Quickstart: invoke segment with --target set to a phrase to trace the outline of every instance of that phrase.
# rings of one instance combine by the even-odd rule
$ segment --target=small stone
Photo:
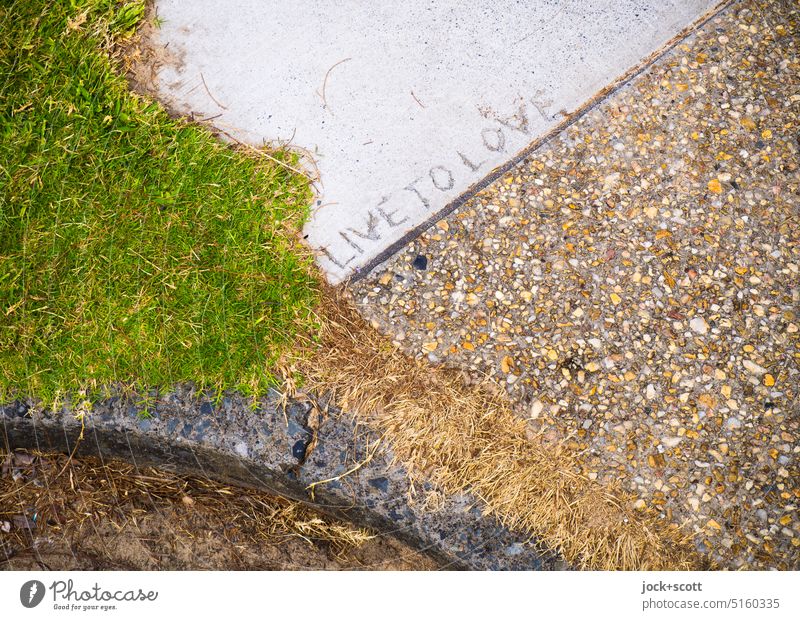
[[[775,379],[773,375],[768,373],[764,375],[763,381],[765,386],[770,387],[774,386],[775,384]]]
[[[741,428],[742,424],[741,420],[736,417],[729,417],[726,421],[726,425],[730,430]]]
[[[610,298],[614,305],[618,305],[620,304],[622,300],[620,296],[619,295],[615,293],[610,293]]]
[[[705,319],[701,317],[695,317],[690,321],[689,325],[692,331],[699,334],[704,335],[708,332],[709,326]]]
[[[717,179],[713,179],[709,181],[707,186],[710,191],[718,194],[722,192],[722,187],[720,181]]]
[[[646,388],[645,395],[647,399],[651,400],[655,398],[656,398],[657,394],[656,390],[653,384],[648,384]]]
[[[764,375],[767,371],[766,369],[750,360],[744,360],[743,365],[748,372],[755,375]]]
[[[704,393],[699,395],[697,399],[698,403],[708,409],[714,409],[717,403],[716,399],[710,393]]]
[[[545,405],[539,400],[534,400],[531,405],[530,412],[530,417],[533,419],[537,419],[543,410]]]
[[[427,270],[428,260],[426,256],[419,254],[421,255],[417,255],[413,261],[412,265],[415,269],[420,270]]]

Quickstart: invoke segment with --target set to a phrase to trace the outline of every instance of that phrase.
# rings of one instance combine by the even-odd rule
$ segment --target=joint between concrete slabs
[[[350,283],[359,281],[366,277],[374,270],[416,239],[434,225],[473,198],[480,192],[518,165],[526,158],[601,104],[609,97],[628,85],[637,77],[649,69],[652,65],[675,49],[677,45],[691,36],[711,20],[734,4],[738,0],[721,0],[716,6],[679,33],[658,50],[633,67],[617,80],[595,95],[579,108],[565,117],[560,123],[532,142],[506,162],[495,168],[479,181],[472,185],[468,189],[429,218],[406,233],[363,266],[358,268],[338,285],[346,287]]]
[[[433,558],[442,568],[482,570],[569,570],[564,560],[500,526],[493,518],[482,515],[475,498],[465,495],[445,497],[442,508],[429,512],[410,500],[407,472],[393,461],[391,451],[375,434],[335,409],[319,422],[315,434],[309,423],[310,404],[292,401],[283,412],[278,394],[269,394],[254,411],[247,400],[235,395],[225,396],[217,408],[190,387],[182,387],[156,400],[149,417],[142,417],[133,401],[114,396],[94,404],[92,414],[85,418],[85,427],[67,407],[57,411],[32,411],[27,403],[18,402],[0,406],[4,445],[7,450],[22,448],[125,460],[137,466],[155,466],[180,474],[212,478],[225,483],[257,489],[300,501],[321,512],[399,539]],[[433,487],[426,483],[423,490],[432,491]],[[84,441],[77,440],[83,430]]]

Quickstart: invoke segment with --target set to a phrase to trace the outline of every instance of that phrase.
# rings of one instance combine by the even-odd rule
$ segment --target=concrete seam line
[[[681,43],[738,0],[722,0],[721,2],[671,39],[663,46],[630,69],[622,76],[596,94],[580,107],[566,116],[560,123],[536,139],[506,162],[495,168],[479,181],[470,186],[467,190],[427,219],[409,231],[352,274],[337,285],[344,288],[351,282],[356,282],[366,277],[372,271],[425,232],[438,222],[463,205],[492,183],[511,170],[534,152],[596,108],[612,95],[628,85],[637,77],[646,71],[656,62],[671,52]]]

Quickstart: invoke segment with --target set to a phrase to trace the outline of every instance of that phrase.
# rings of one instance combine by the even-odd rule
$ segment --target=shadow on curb
[[[144,417],[132,399],[113,397],[94,404],[93,413],[82,422],[67,407],[57,411],[33,411],[28,403],[17,402],[0,407],[4,446],[9,450],[23,448],[124,460],[140,467],[153,466],[184,475],[198,476],[256,489],[300,501],[324,513],[394,537],[425,553],[446,569],[489,570],[562,570],[570,568],[563,560],[516,535],[481,513],[477,500],[467,495],[441,497],[435,508],[410,501],[410,484],[405,470],[393,461],[391,451],[375,434],[341,412],[333,411],[310,424],[311,404],[291,401],[284,410],[277,392],[259,400],[255,410],[245,398],[226,395],[217,407],[205,396],[186,386],[158,398],[149,409],[149,417]],[[425,482],[418,496],[434,490]]]

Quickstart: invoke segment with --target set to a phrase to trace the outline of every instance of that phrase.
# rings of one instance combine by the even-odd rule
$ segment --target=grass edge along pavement
[[[562,443],[547,444],[540,435],[529,435],[525,421],[514,412],[506,396],[496,384],[468,385],[459,372],[409,358],[361,317],[345,289],[328,289],[325,294],[326,304],[320,308],[321,341],[314,355],[300,356],[286,364],[305,378],[304,394],[313,400],[313,394],[331,394],[340,408],[351,413],[382,434],[413,479],[429,479],[447,494],[468,491],[482,500],[484,512],[493,515],[510,530],[528,533],[578,568],[596,570],[682,570],[711,568],[711,562],[695,550],[689,534],[651,511],[634,511],[632,498],[619,487],[604,486],[579,473],[578,455]],[[301,392],[287,381],[290,394]]]
[[[314,332],[312,309],[318,301],[318,287],[311,257],[299,239],[312,194],[306,179],[288,170],[294,155],[284,151],[263,157],[222,144],[206,129],[169,116],[161,105],[131,92],[114,56],[143,15],[143,1],[84,0],[73,3],[38,1],[13,3],[0,9],[4,35],[0,63],[0,293],[0,398],[34,394],[48,406],[74,394],[90,399],[110,384],[139,392],[188,381],[219,394],[230,388],[255,397],[278,383],[275,363],[300,335]]]
[[[601,569],[702,567],[678,528],[632,512],[624,496],[575,475],[574,456],[562,447],[548,448],[526,433],[506,402],[486,387],[466,387],[458,376],[407,359],[365,323],[342,292],[323,288],[297,233],[310,197],[305,181],[277,165],[221,145],[208,130],[169,118],[159,105],[131,94],[106,54],[117,38],[130,32],[143,13],[143,3],[87,0],[61,16],[52,13],[69,7],[60,3],[15,3],[3,9],[7,45],[2,55],[2,178],[0,244],[0,397],[36,393],[46,402],[70,393],[88,397],[111,381],[138,390],[187,380],[219,392],[229,388],[254,394],[271,386],[281,361],[288,362],[287,388],[293,388],[302,375],[317,392],[335,393],[338,401],[379,429],[417,478],[428,475],[447,492],[473,491],[505,525],[529,532],[579,567]],[[66,71],[47,74],[48,64],[63,55],[70,61],[62,67],[98,69],[102,78],[88,81]],[[76,133],[74,124],[89,114],[96,114],[93,131]],[[182,154],[187,147],[194,156],[174,171],[167,155]],[[160,130],[156,152],[139,144],[154,127]],[[103,329],[89,330],[94,309],[105,311]],[[50,87],[36,101],[25,100],[25,88]],[[55,38],[36,39],[50,18]],[[202,252],[180,244],[193,234]],[[271,252],[284,261],[276,265],[263,262]],[[35,82],[42,73],[53,78],[51,85]],[[138,155],[126,161],[120,143]],[[202,196],[188,196],[187,186],[203,190]],[[270,289],[271,298],[261,300],[259,287]],[[197,315],[185,316],[202,299]],[[106,286],[90,295],[99,280]],[[131,185],[120,194],[122,180]]]

